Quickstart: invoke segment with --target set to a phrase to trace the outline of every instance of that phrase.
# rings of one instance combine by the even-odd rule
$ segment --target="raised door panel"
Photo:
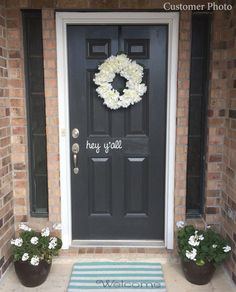
[[[148,162],[146,157],[134,157],[125,159],[125,169],[124,173],[125,187],[125,201],[124,199],[125,205],[124,209],[125,216],[144,215],[144,216],[148,215]]]
[[[111,118],[111,112],[107,110],[104,111],[104,109],[103,100],[97,96],[96,87],[93,81],[95,72],[97,72],[97,69],[93,70],[91,70],[87,71],[87,113],[88,133],[88,137],[101,136],[101,135],[106,136],[111,136],[111,125],[112,127]]]
[[[112,200],[111,177],[112,171],[111,166],[111,162],[109,158],[90,158],[89,161],[88,171],[89,175],[89,197],[90,209],[89,216],[98,215],[112,215]]]

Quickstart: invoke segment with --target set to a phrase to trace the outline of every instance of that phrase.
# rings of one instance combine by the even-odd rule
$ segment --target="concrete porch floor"
[[[125,261],[135,261],[158,262],[162,264],[163,270],[168,292],[208,292],[212,291],[217,292],[235,292],[235,287],[233,283],[222,267],[218,268],[212,280],[209,284],[202,286],[194,285],[190,283],[185,279],[180,266],[179,260],[162,255],[144,254],[146,255],[134,254],[120,254],[104,255],[87,254],[76,257],[65,257],[61,256],[53,261],[52,269],[46,282],[40,286],[35,288],[26,288],[21,285],[16,276],[12,265],[5,274],[0,282],[0,291],[9,292],[17,292],[34,291],[39,292],[43,291],[52,292],[65,292],[67,287],[73,263],[80,261],[86,262],[87,261],[110,261],[114,260]]]

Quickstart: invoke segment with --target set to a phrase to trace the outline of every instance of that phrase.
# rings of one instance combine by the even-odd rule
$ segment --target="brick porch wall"
[[[230,241],[233,251],[232,255],[226,266],[234,282],[236,283],[236,4],[234,0],[234,9],[229,13],[222,14],[223,21],[221,21],[222,31],[221,39],[218,43],[218,47],[221,51],[222,56],[223,56],[221,65],[223,69],[218,77],[225,80],[223,81],[222,86],[226,99],[225,116],[225,134],[223,154],[223,165],[222,180],[223,186],[221,210],[222,219],[222,232]],[[232,220],[226,215],[229,208],[234,212],[234,217]]]
[[[226,262],[226,266],[232,279],[236,283],[236,218],[233,220],[226,216],[227,209],[231,207],[236,217],[236,125],[236,5],[235,1],[229,1],[233,6],[233,10],[229,12],[218,12],[213,14],[211,48],[211,66],[209,90],[208,132],[208,143],[206,179],[205,213],[204,218],[208,224],[216,225],[223,235],[229,239],[233,252],[231,258]]]
[[[189,79],[190,72],[191,30],[191,12],[184,12],[180,13],[179,36],[179,54],[178,58],[177,92],[176,135],[176,156],[175,179],[175,207],[174,211],[175,215],[175,222],[181,220],[185,221],[186,205],[186,182],[187,160],[188,134],[188,119],[189,97],[189,88],[190,84]]]
[[[213,13],[212,28],[211,33],[210,56],[209,97],[208,104],[207,150],[206,157],[205,198],[205,211],[204,218],[208,224],[215,225],[216,229],[220,229],[221,215],[220,213],[221,203],[222,177],[223,161],[224,137],[225,133],[225,117],[226,99],[225,92],[226,90],[224,86],[226,81],[223,70],[222,62],[221,60],[225,58],[222,52],[220,39],[222,35],[221,29],[222,23],[223,25],[222,13]]]
[[[14,113],[9,100],[8,77],[9,71],[7,70],[8,56],[7,47],[6,14],[4,3],[0,3],[0,8],[0,277],[5,271],[11,261],[10,240],[14,233],[13,201],[12,169],[11,160],[11,113]]]
[[[7,32],[7,36],[9,96],[10,109],[11,127],[12,162],[14,191],[14,211],[16,226],[22,221],[30,224],[38,228],[60,222],[60,187],[59,183],[58,112],[56,65],[55,9],[141,9],[160,9],[165,1],[145,0],[126,1],[100,0],[83,0],[79,1],[71,0],[7,0],[6,5],[6,17],[5,21]],[[49,219],[32,218],[29,214],[29,199],[27,163],[27,137],[25,103],[23,52],[20,9],[43,8],[43,33],[46,115],[49,189]],[[227,147],[224,144],[225,128],[235,127],[235,123],[226,121],[228,105],[226,97],[225,72],[225,64],[221,63],[222,58],[225,59],[225,55],[221,51],[224,46],[220,41],[224,34],[220,24],[225,14],[216,12],[213,21],[213,37],[211,59],[211,74],[209,112],[209,121],[206,184],[206,205],[204,218],[208,223],[220,226],[221,221],[221,192],[222,188],[226,189],[225,177],[230,175],[228,170],[226,174],[225,160]],[[186,174],[187,148],[189,80],[191,28],[191,12],[182,12],[180,16],[180,22],[177,100],[177,126],[175,184],[175,220],[185,220]],[[111,249],[91,248],[89,249],[73,249],[65,253],[73,254],[90,252],[150,252],[150,250],[140,249]],[[208,1],[185,1],[189,3],[204,3]],[[232,196],[232,192],[225,191],[226,196]],[[232,76],[232,72],[228,70],[227,76]],[[234,56],[229,54],[227,62]],[[230,144],[230,147],[235,149],[235,144]],[[233,22],[227,18],[228,25]],[[236,87],[234,82],[230,87]],[[230,167],[235,171],[235,165]],[[234,234],[229,234],[233,240]],[[151,252],[161,252],[157,249]],[[232,103],[231,107],[235,107],[235,103]],[[231,265],[231,271],[235,268]]]

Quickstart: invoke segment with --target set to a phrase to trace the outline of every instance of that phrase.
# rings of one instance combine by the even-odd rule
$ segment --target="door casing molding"
[[[57,64],[59,127],[60,176],[61,214],[61,227],[63,246],[64,249],[68,249],[72,244],[71,184],[71,180],[70,176],[71,170],[70,159],[71,151],[70,147],[69,106],[68,83],[67,56],[67,43],[66,26],[69,24],[86,25],[125,24],[168,24],[168,54],[167,99],[166,141],[165,199],[165,235],[162,247],[173,249],[174,243],[174,192],[175,170],[175,152],[176,130],[176,110],[177,88],[177,73],[178,47],[179,13],[139,12],[56,12],[56,30],[57,52]],[[148,239],[145,244],[148,248]],[[157,240],[157,248],[160,246]],[[137,244],[132,241],[135,247]],[[120,241],[116,241],[118,246]],[[88,241],[85,242],[89,245]]]

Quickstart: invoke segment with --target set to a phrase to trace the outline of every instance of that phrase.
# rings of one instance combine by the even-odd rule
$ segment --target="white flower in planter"
[[[51,237],[50,240],[48,248],[50,249],[54,249],[57,245],[57,238],[55,237]]]
[[[27,261],[29,258],[29,254],[28,253],[24,253],[21,260],[23,261]]]
[[[188,243],[192,246],[199,246],[200,242],[199,240],[198,242],[198,236],[194,235],[193,235],[189,237]]]
[[[212,247],[215,248],[218,246],[215,244],[213,244]]]
[[[31,231],[31,228],[24,224],[25,223],[20,223],[19,225],[19,229],[26,231]]]
[[[20,238],[16,238],[14,241],[12,238],[11,243],[11,244],[16,246],[21,247],[23,243],[23,240]]]
[[[186,250],[186,254],[185,252],[187,258],[192,260],[196,261],[195,256],[196,258],[197,252],[198,251],[194,248],[193,247],[192,251],[190,251]]]
[[[33,245],[37,245],[38,243],[38,237],[34,236],[35,237],[32,237],[30,241]]]
[[[204,240],[204,236],[202,234],[198,235],[198,231],[195,231],[195,235],[190,236],[188,242],[191,246],[199,246],[200,242],[200,241]]]
[[[228,246],[223,247],[223,250],[225,253],[231,251],[231,247],[227,245]]]
[[[31,264],[35,266],[39,265],[39,257],[37,256],[33,256],[30,261]]]
[[[23,242],[22,238],[17,238],[15,241],[15,245],[19,247],[21,247],[23,243]]]
[[[176,224],[177,228],[183,228],[185,224],[184,221],[178,221]]]
[[[50,231],[48,227],[47,228],[43,228],[41,233],[42,237],[46,237],[50,235]]]
[[[202,234],[198,236],[198,238],[200,241],[204,240],[204,236]]]

